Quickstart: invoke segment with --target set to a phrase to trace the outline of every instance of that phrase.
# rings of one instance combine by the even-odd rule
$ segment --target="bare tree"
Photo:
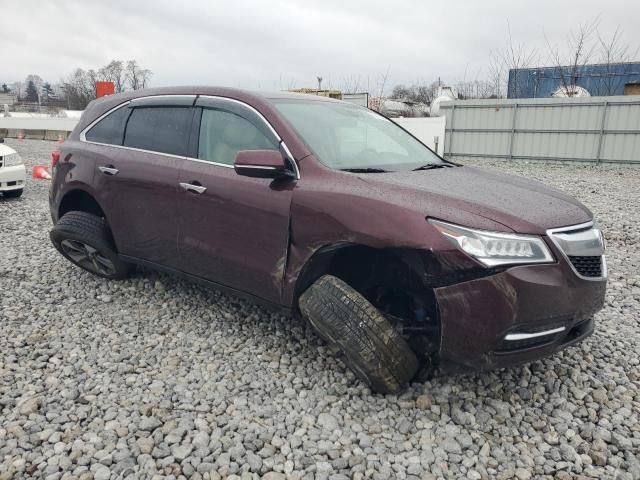
[[[141,87],[146,89],[149,85],[151,77],[153,74],[151,70],[149,69],[142,69],[141,72]]]
[[[413,94],[412,87],[408,87],[403,84],[400,84],[393,87],[390,97],[394,99],[402,100],[410,98]]]
[[[82,69],[78,68],[68,77],[61,82],[68,108],[81,110],[84,109],[91,100],[95,99],[95,77],[93,80],[89,73]]]
[[[96,92],[96,83],[100,80],[99,73],[94,70],[95,69],[91,69],[87,71],[88,82],[90,86],[92,92]]]
[[[579,93],[578,81],[585,67],[590,61],[593,55],[596,45],[594,41],[594,36],[597,32],[599,16],[594,21],[588,24],[580,24],[577,30],[569,32],[566,42],[566,53],[562,53],[558,46],[552,46],[545,34],[545,39],[548,47],[551,59],[558,71],[561,82],[561,88],[564,95],[571,97],[575,96]]]
[[[499,74],[501,79],[498,83],[501,87],[508,83],[503,76],[508,75],[512,81],[508,85],[509,90],[508,95],[513,98],[518,98],[526,94],[526,85],[523,85],[519,77],[519,70],[531,67],[538,61],[538,53],[536,49],[532,49],[521,43],[515,44],[513,38],[509,22],[507,22],[507,28],[508,42],[506,47],[503,51],[494,53],[494,66],[490,68],[490,77],[494,77],[489,81],[495,86],[496,83],[495,76]]]
[[[125,70],[125,79],[129,86],[132,90],[136,90],[141,89],[146,87],[152,74],[152,72],[148,69],[142,69],[138,64],[136,60],[131,60],[126,63]]]
[[[341,89],[343,93],[350,94],[361,93],[362,89],[361,84],[361,80],[360,76],[355,77],[354,75],[349,77],[345,77],[343,81]]]
[[[24,86],[23,82],[15,82],[10,85],[12,93],[14,93],[19,101],[20,97],[21,98],[24,92]]]
[[[110,63],[100,69],[98,73],[101,78],[107,81],[111,81],[114,85],[115,93],[119,93],[125,91],[125,78],[124,63],[119,60],[112,60]]]
[[[31,74],[26,77],[25,82],[27,85],[29,82],[33,82],[33,83],[38,90],[40,90],[44,84],[44,81],[39,75],[35,74]]]
[[[385,73],[380,75],[379,76],[377,83],[373,92],[373,96],[369,99],[369,108],[375,111],[380,112],[384,105],[385,94],[389,72],[390,67],[388,67]],[[370,89],[367,90],[371,91]]]
[[[603,75],[598,83],[598,89],[597,94],[602,95],[614,95],[621,88],[623,81],[623,73],[618,71],[618,64],[628,62],[632,60],[638,52],[631,52],[631,47],[628,43],[624,43],[622,38],[623,33],[619,25],[613,33],[610,38],[605,38],[598,32],[599,61],[603,66]]]
[[[475,80],[458,82],[455,86],[460,99],[475,99],[496,98],[494,86],[491,82],[483,80],[477,79]]]
[[[408,86],[401,84],[394,86],[391,93],[390,98],[397,100],[406,101],[428,105],[430,104],[437,94],[439,83],[440,82],[436,81],[430,83],[422,81]]]
[[[490,97],[495,98],[504,98],[508,87],[507,77],[508,75],[508,69],[502,57],[498,52],[495,51],[491,53],[488,69],[488,77],[487,82],[491,91]]]

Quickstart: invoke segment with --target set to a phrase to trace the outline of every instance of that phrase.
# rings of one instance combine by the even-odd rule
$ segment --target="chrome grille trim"
[[[550,229],[546,232],[548,237],[571,267],[575,274],[582,279],[592,281],[601,281],[607,278],[607,269],[606,260],[604,254],[605,247],[603,234],[598,228],[594,227],[594,221],[581,224]],[[591,256],[600,258],[601,270],[601,276],[586,276],[581,274],[576,268],[570,257],[578,257]]]

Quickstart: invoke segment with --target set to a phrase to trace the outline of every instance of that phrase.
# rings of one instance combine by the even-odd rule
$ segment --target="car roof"
[[[283,91],[259,91],[240,89],[227,87],[205,86],[177,86],[173,87],[161,87],[142,89],[106,96],[95,101],[97,102],[120,99],[123,101],[141,97],[163,95],[203,95],[220,96],[232,98],[243,99],[250,97],[264,99],[280,99],[303,100],[334,102],[340,102],[340,100],[330,98],[311,94]]]
[[[260,92],[226,87],[204,86],[177,86],[173,87],[160,87],[128,91],[116,94],[104,96],[89,103],[83,115],[74,132],[80,132],[96,119],[108,111],[125,102],[138,98],[150,96],[173,95],[202,95],[226,97],[244,102],[256,108],[263,107],[272,108],[271,100],[278,99],[283,99],[328,102],[340,102],[342,101],[320,96],[290,92]]]

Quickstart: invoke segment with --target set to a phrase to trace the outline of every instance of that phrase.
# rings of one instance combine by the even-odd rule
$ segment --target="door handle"
[[[180,187],[186,191],[197,194],[201,194],[205,192],[207,188],[201,185],[188,183],[179,183]]]
[[[106,165],[108,166],[99,166],[98,169],[104,174],[112,176],[117,174],[120,171],[111,165]]]

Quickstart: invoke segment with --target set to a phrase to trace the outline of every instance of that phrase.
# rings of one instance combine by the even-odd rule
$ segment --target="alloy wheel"
[[[117,272],[113,262],[99,252],[96,248],[77,240],[65,239],[60,244],[65,253],[73,262],[82,267],[93,272],[108,276],[114,275]]]

